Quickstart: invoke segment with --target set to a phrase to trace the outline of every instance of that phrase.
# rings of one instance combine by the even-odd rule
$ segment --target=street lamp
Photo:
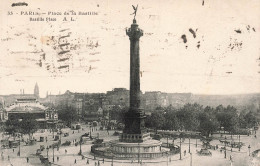
[[[53,151],[53,163],[54,161],[54,145],[52,145]]]
[[[179,147],[180,151],[180,161],[181,159],[181,135],[180,138],[180,149]]]
[[[80,144],[80,148],[79,155],[83,154],[82,153],[81,145],[82,143],[82,137],[80,137],[80,141],[79,142]]]
[[[195,136],[196,136],[196,149],[197,147],[197,132]]]
[[[169,147],[168,144],[168,134],[167,137],[167,147]]]
[[[167,166],[168,166],[168,152],[166,152],[167,158]]]
[[[46,150],[47,148],[47,159],[48,157],[49,146],[47,146]]]
[[[189,154],[190,152],[190,134],[189,136]]]
[[[249,144],[248,148],[249,152],[249,157],[250,155],[250,150],[251,146]]]
[[[92,125],[90,124],[89,128],[90,126],[90,139],[92,137],[91,134],[91,129]]]
[[[226,135],[225,138],[225,145],[224,149],[225,147],[224,156],[225,154],[224,158],[226,158]]]
[[[113,166],[113,160],[114,156],[112,151],[112,161],[111,166]]]
[[[59,131],[60,137],[60,144],[61,142],[61,136],[62,132],[61,131],[61,127],[60,129],[60,133]]]
[[[18,156],[20,156],[20,134],[19,137],[19,147]]]
[[[138,143],[138,163],[140,163],[140,143]]]
[[[190,153],[190,166],[192,166],[192,153]]]
[[[240,132],[239,134],[239,152],[241,147],[240,140]]]

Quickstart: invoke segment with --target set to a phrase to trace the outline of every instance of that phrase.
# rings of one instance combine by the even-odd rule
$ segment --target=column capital
[[[131,28],[126,29],[126,33],[129,37],[130,40],[139,40],[140,37],[143,36],[143,30],[138,27],[138,25],[134,19],[133,24],[131,24]]]

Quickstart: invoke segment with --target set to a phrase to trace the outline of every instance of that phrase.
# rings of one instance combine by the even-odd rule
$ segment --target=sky
[[[10,0],[0,4],[1,41],[0,46],[0,94],[20,94],[20,89],[24,89],[25,93],[33,93],[33,89],[36,82],[38,83],[41,97],[45,97],[47,91],[52,94],[64,93],[67,89],[73,92],[105,92],[118,87],[123,87],[129,89],[130,47],[129,39],[125,32],[125,28],[131,26],[133,15],[129,15],[134,12],[132,5],[139,5],[136,18],[140,28],[144,31],[144,35],[140,38],[140,59],[141,91],[160,91],[172,93],[224,94],[260,93],[260,0],[203,0],[185,0],[181,1],[175,0],[166,0],[162,2],[153,0],[124,2],[119,0],[109,0],[105,1],[93,0],[86,1],[82,0],[26,0],[27,6],[12,7]],[[93,15],[78,15],[82,13],[91,12]],[[28,15],[33,12],[40,15]],[[44,21],[31,21],[36,19]]]

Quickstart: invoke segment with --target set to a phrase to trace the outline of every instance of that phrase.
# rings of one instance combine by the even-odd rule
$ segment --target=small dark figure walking
[[[104,162],[104,157],[103,159],[103,164]]]
[[[77,162],[77,160],[75,158],[74,164],[78,163]]]
[[[89,159],[87,159],[87,164],[89,164]]]
[[[98,166],[100,166],[100,162],[98,160]]]

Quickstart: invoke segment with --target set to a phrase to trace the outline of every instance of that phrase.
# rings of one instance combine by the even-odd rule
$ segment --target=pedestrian
[[[87,159],[87,164],[89,164],[89,159]]]
[[[74,130],[73,133],[74,135]]]
[[[82,154],[82,160],[86,159],[85,158]]]
[[[100,166],[100,162],[98,160],[98,166]]]
[[[14,150],[13,148],[13,152],[14,154]]]
[[[104,157],[103,159],[103,164],[104,162]]]
[[[78,163],[77,162],[76,158],[74,161],[74,164]]]
[[[29,162],[29,158],[27,156],[27,164]]]
[[[8,160],[10,160],[9,154],[8,156]]]
[[[230,155],[230,160],[232,163],[232,155]]]
[[[97,166],[97,163],[95,161],[95,166]]]
[[[184,152],[184,157],[186,154],[186,149]]]
[[[65,154],[67,154],[67,150],[65,148]]]

